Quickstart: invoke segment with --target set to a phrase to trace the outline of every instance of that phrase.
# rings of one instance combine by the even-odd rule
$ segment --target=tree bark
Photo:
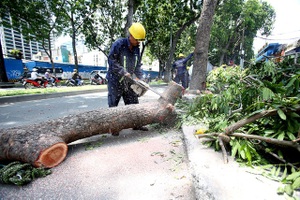
[[[210,38],[210,34],[213,21],[213,18],[215,10],[218,0],[204,0],[198,28],[197,31],[196,38],[196,42],[194,54],[194,66],[193,68],[190,86],[191,91],[192,90],[205,90],[206,86],[207,60],[208,62],[208,51]]]
[[[126,19],[126,23],[124,29],[124,37],[128,37],[128,30],[132,24],[134,11],[134,0],[130,0],[128,1],[128,5],[127,7],[128,13]]]
[[[60,164],[65,158],[67,154],[68,148],[67,144],[77,140],[99,134],[109,133],[138,126],[142,126],[153,123],[165,123],[170,115],[174,114],[174,105],[177,99],[182,97],[182,87],[174,82],[171,82],[161,98],[154,102],[139,104],[135,104],[124,106],[90,111],[75,115],[71,115],[42,123],[26,126],[0,130],[0,160],[16,160],[30,163],[36,167],[52,168]]]
[[[6,72],[6,70],[4,62],[4,57],[2,49],[1,39],[0,41],[0,82],[8,82],[8,78]]]

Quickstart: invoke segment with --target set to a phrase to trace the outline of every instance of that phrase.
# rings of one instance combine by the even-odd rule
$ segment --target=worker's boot
[[[112,132],[112,134],[111,132],[112,136],[119,136],[119,132]]]
[[[111,130],[108,132],[112,134],[112,136],[119,136],[119,130]]]
[[[150,130],[148,128],[144,126],[139,126],[141,127],[134,127],[133,130],[137,130],[146,131]]]

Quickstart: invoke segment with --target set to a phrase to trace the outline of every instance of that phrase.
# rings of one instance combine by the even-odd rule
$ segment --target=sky
[[[270,4],[274,8],[276,13],[276,17],[272,34],[268,37],[263,36],[264,39],[260,38],[261,37],[256,37],[254,41],[254,53],[256,54],[259,49],[266,43],[274,43],[287,44],[295,41],[300,38],[300,0],[263,0]],[[259,36],[259,33],[256,35]]]

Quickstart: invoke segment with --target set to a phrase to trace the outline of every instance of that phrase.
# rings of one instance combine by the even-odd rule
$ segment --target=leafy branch
[[[228,162],[227,151],[231,151],[231,155],[238,161],[246,164],[250,166],[257,166],[269,164],[275,165],[279,162],[286,167],[288,167],[288,173],[298,172],[300,168],[299,158],[300,150],[300,124],[299,120],[300,116],[300,97],[299,93],[300,83],[300,70],[289,58],[280,63],[259,63],[244,69],[237,67],[220,67],[210,72],[207,78],[207,87],[211,92],[211,94],[201,94],[188,103],[179,102],[178,108],[182,110],[184,114],[180,116],[182,123],[193,123],[197,128],[194,133],[206,144],[222,151],[224,162]],[[285,194],[292,194],[289,189],[298,189],[297,178],[289,181],[290,186],[286,186]],[[279,171],[284,169],[282,167],[278,167]]]

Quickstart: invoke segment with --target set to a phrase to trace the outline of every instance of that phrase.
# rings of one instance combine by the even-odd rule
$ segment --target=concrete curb
[[[249,200],[255,199],[260,200],[282,200],[286,197],[277,195],[277,189],[280,185],[280,183],[271,180],[264,177],[250,168],[242,167],[229,156],[229,163],[224,165],[222,153],[215,151],[211,148],[204,146],[199,139],[194,136],[195,128],[194,126],[183,125],[182,129],[191,171],[195,188],[196,195],[198,200],[209,200],[213,199],[218,200]]]

